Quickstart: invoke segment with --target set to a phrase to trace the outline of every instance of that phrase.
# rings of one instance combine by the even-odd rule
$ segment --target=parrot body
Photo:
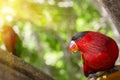
[[[20,39],[13,29],[12,27],[6,27],[4,28],[3,29],[2,34],[2,38],[6,48],[8,52],[10,52],[15,55],[18,56],[21,54],[19,53],[18,52],[20,52],[20,49],[19,51],[17,50],[21,48],[20,47],[21,42]]]
[[[75,48],[82,52],[82,57],[84,62],[83,66],[85,75],[87,76],[92,73],[96,73],[95,72],[107,70],[113,67],[114,67],[115,61],[117,60],[118,56],[118,51],[119,53],[118,47],[115,41],[111,38],[105,35],[98,32],[86,31],[87,32],[83,32],[75,34],[72,38],[72,42],[73,40],[78,48]],[[73,42],[72,45],[73,47]]]

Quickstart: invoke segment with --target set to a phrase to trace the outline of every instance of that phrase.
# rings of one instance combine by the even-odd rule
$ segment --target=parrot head
[[[69,48],[70,53],[73,53],[80,50],[77,44],[75,43],[81,40],[86,34],[90,32],[91,31],[83,31],[85,32],[81,32],[77,33],[74,35],[73,36],[70,43]]]

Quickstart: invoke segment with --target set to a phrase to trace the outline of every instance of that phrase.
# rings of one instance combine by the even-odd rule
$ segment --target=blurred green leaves
[[[80,62],[80,54],[73,54],[71,55],[68,50],[68,46],[72,35],[77,32],[82,31],[90,30],[97,31],[108,34],[109,36],[113,37],[113,34],[110,27],[108,23],[103,23],[106,25],[100,26],[101,17],[97,10],[96,9],[90,1],[91,0],[0,0],[0,10],[1,8],[0,15],[0,26],[2,29],[3,25],[8,24],[13,26],[23,42],[22,57],[22,59],[38,68],[43,70],[45,72],[50,74],[56,80],[87,80],[84,76],[82,66],[82,62]],[[2,41],[0,38],[0,42],[2,48],[3,46]]]

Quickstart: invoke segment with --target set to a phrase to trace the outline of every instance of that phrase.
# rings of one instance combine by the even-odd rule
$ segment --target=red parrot
[[[17,34],[16,33],[13,29],[12,27],[8,26],[7,27],[5,26],[2,31],[2,38],[6,48],[8,52],[10,52],[17,56],[20,56],[20,54],[21,50],[20,52],[21,46],[21,41]]]
[[[69,49],[71,53],[77,51],[81,51],[82,55],[83,63],[84,61],[83,67],[85,76],[87,76],[88,78],[89,74],[92,74],[97,72],[102,71],[103,71],[113,68],[116,60],[117,60],[119,54],[119,50],[117,45],[115,41],[111,38],[103,34],[98,32],[88,31],[83,31],[85,32],[80,32],[74,35],[73,34],[72,40],[70,44]]]

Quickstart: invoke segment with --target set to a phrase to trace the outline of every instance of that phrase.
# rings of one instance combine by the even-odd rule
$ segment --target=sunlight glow
[[[17,25],[16,25],[14,26],[13,27],[13,28],[17,34],[20,34],[20,31]]]
[[[52,20],[51,15],[47,12],[49,11],[44,10],[43,12],[44,16],[45,14],[46,20],[50,22]]]
[[[65,8],[69,7],[72,7],[73,5],[73,1],[66,1],[62,2],[59,2],[58,5],[60,7],[67,7]]]
[[[6,50],[6,48],[4,44],[3,43],[0,47],[1,49]]]
[[[34,0],[34,2],[39,3],[44,3],[46,1],[44,0]]]
[[[1,11],[3,13],[7,13],[14,14],[14,10],[10,7],[3,7]]]
[[[6,16],[6,20],[10,22],[13,20],[12,16]]]
[[[55,1],[54,0],[50,0],[47,2],[51,5],[54,5],[55,3]]]
[[[10,2],[14,2],[16,0],[9,0]]]

